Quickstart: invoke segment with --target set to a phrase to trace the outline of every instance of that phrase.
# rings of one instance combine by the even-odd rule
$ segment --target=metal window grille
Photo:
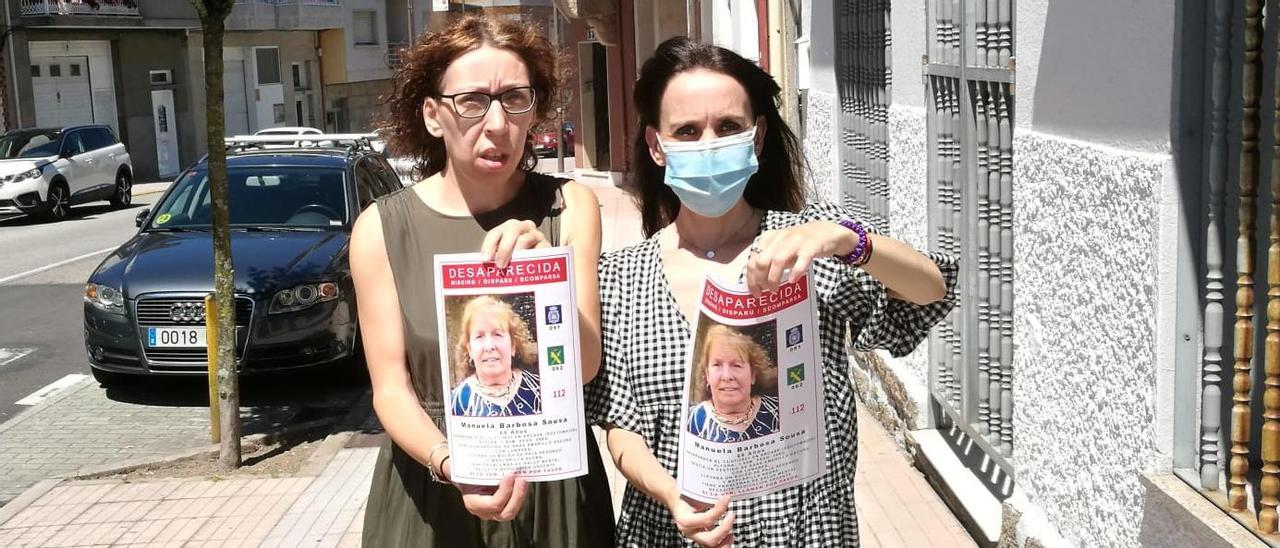
[[[1005,483],[1003,492],[1010,488],[1014,470],[1009,461],[1015,447],[1012,426],[1013,304],[1012,188],[1014,99],[1013,0],[927,0],[926,34],[927,54],[923,67],[928,130],[929,235],[931,247],[961,257],[960,303],[930,337],[930,392],[938,428],[969,438],[1004,475],[991,483]]]
[[[889,0],[871,0],[859,2],[838,2],[836,9],[836,72],[838,97],[840,109],[838,122],[841,201],[860,218],[883,230],[888,230],[889,187],[888,182],[888,111],[891,89],[891,35],[889,26],[890,4]]]

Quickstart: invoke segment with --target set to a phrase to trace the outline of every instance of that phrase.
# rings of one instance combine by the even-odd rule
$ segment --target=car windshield
[[[240,228],[279,228],[307,230],[345,226],[347,219],[345,173],[342,169],[306,167],[256,167],[228,168],[228,189],[231,227]],[[189,171],[179,179],[152,216],[148,229],[206,229],[212,224],[208,172],[202,165],[200,169]]]
[[[58,148],[61,130],[51,130],[49,131],[27,131],[0,136],[0,159],[8,159],[53,156],[58,153]]]

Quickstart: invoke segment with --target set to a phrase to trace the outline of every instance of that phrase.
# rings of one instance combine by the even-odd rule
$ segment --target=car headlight
[[[13,182],[21,182],[30,179],[35,179],[41,177],[43,171],[39,168],[33,168],[33,169],[14,175]]]
[[[337,284],[332,282],[322,282],[313,284],[306,284],[279,291],[273,298],[269,308],[269,314],[275,314],[302,310],[319,303],[335,300],[341,295]]]
[[[122,292],[119,290],[109,286],[87,282],[86,286],[84,300],[100,310],[111,313],[123,315],[125,312]]]

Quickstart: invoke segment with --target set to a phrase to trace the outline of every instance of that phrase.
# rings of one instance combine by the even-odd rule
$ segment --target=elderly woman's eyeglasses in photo
[[[441,99],[448,99],[453,105],[455,111],[461,118],[479,118],[486,115],[494,99],[499,102],[506,113],[514,115],[526,113],[533,109],[536,103],[536,92],[532,87],[524,86],[510,89],[498,94],[490,94],[483,92],[466,92],[437,96]]]

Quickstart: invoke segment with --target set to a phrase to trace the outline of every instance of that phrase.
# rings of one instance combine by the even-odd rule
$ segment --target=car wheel
[[[106,371],[91,367],[91,371],[94,378],[101,386],[105,388],[126,385],[130,379],[131,376],[127,374]]]
[[[116,177],[116,188],[110,200],[112,207],[119,209],[125,208],[131,205],[132,199],[132,188],[130,176],[122,170]]]
[[[69,196],[66,185],[60,182],[54,184],[49,188],[43,216],[48,220],[53,221],[60,221],[66,218],[69,214],[70,207]]]

